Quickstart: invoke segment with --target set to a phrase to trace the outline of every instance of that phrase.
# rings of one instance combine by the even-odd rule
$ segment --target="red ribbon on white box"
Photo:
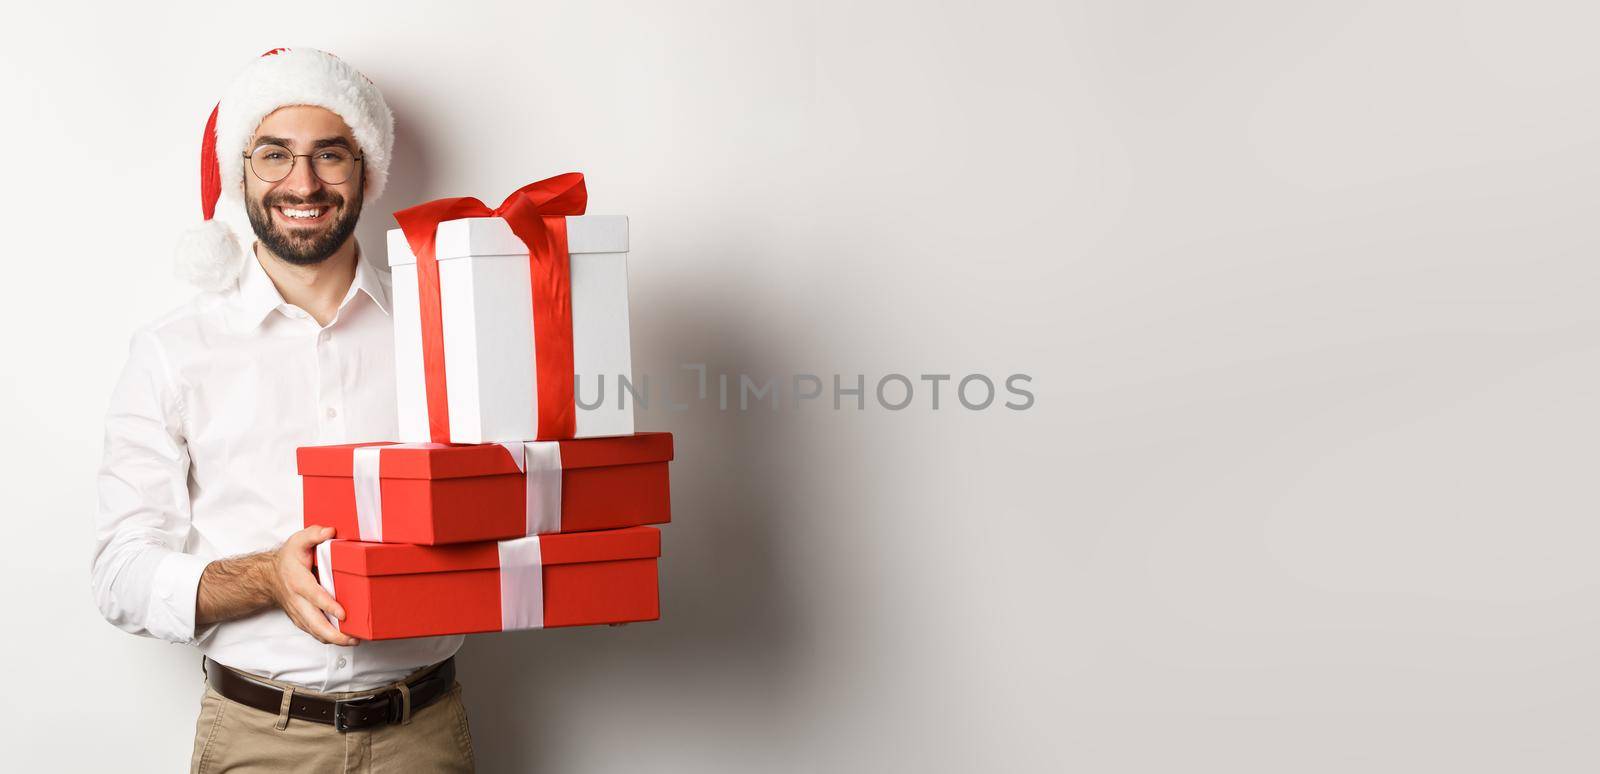
[[[508,196],[499,207],[491,209],[474,197],[457,197],[435,200],[393,213],[416,259],[427,410],[431,440],[443,442],[451,438],[439,267],[436,252],[437,229],[441,222],[474,217],[500,217],[528,250],[536,378],[537,439],[571,438],[576,434],[576,421],[570,262],[566,217],[583,215],[587,206],[586,187],[582,173],[567,173],[523,186]]]
[[[561,527],[562,463],[559,441],[530,441],[501,443],[524,476],[526,535],[558,533]],[[359,540],[382,543],[381,456],[384,450],[434,448],[440,444],[421,443],[356,447],[353,451],[352,470]]]
[[[542,555],[539,535],[531,535],[526,537],[498,542],[501,631],[544,628],[543,608],[544,602],[542,579]],[[317,545],[315,550],[318,581],[328,593],[336,598],[331,546],[336,541],[328,540]],[[335,629],[339,629],[339,622],[334,616],[324,614]]]

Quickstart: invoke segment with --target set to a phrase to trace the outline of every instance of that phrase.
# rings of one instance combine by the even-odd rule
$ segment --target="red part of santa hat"
[[[340,116],[352,131],[364,157],[364,203],[378,199],[385,187],[393,142],[393,116],[377,87],[357,70],[331,54],[313,49],[277,48],[264,54],[234,80],[209,116],[202,140],[200,165],[201,205],[204,222],[184,233],[177,250],[177,274],[206,290],[223,291],[235,282],[243,265],[244,246],[252,235],[242,198],[245,146],[265,116],[285,105],[321,106]]]

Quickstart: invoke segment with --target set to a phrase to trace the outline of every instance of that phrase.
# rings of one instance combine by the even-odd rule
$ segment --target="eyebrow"
[[[315,140],[312,144],[312,150],[329,147],[340,147],[354,152],[352,145],[348,139],[340,136],[334,136]],[[293,143],[285,138],[270,136],[257,137],[254,146],[258,147],[262,145],[273,144],[289,148],[293,148]]]

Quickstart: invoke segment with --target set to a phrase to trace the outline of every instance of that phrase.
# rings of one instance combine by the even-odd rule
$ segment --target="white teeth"
[[[301,219],[307,219],[319,217],[323,211],[320,208],[307,210],[280,208],[280,210],[286,217]]]

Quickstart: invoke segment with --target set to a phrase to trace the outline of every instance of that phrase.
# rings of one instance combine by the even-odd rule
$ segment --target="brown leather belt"
[[[332,725],[341,732],[401,722],[446,694],[455,684],[455,665],[453,656],[408,682],[404,693],[397,686],[381,689],[370,694],[335,700],[293,691],[290,701],[289,717]],[[284,691],[206,658],[203,663],[208,685],[225,698],[274,715],[281,714]]]

